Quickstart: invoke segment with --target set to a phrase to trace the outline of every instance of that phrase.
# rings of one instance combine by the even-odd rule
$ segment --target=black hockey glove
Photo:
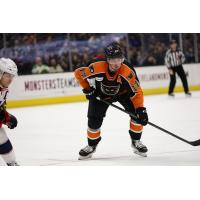
[[[84,89],[82,90],[88,100],[91,100],[96,99],[97,95],[97,94],[94,88],[92,87],[89,89]]]
[[[15,116],[14,116],[9,113],[4,109],[1,108],[0,111],[0,123],[2,123],[8,126],[8,128],[13,129],[17,126],[18,122]]]
[[[148,121],[148,117],[147,112],[145,107],[140,107],[136,109],[136,115],[138,119],[137,122],[142,125],[144,126],[147,125]]]
[[[18,122],[16,117],[10,114],[9,115],[9,116],[7,120],[6,125],[9,127],[7,128],[13,129],[17,126]]]

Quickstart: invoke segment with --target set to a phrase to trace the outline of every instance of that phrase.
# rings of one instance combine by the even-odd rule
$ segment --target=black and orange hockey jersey
[[[125,61],[122,64],[120,68],[117,72],[113,74],[109,72],[108,63],[104,60],[100,60],[92,63],[87,67],[81,67],[75,70],[75,76],[78,81],[83,88],[85,89],[89,89],[90,87],[94,87],[99,95],[104,98],[111,98],[118,99],[126,97],[130,98],[135,108],[142,107],[143,107],[143,93],[138,80],[135,70]]]

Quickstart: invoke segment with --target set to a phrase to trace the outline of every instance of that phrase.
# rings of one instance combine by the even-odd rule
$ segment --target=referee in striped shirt
[[[169,71],[170,77],[170,81],[168,95],[174,97],[174,93],[173,93],[176,82],[176,73],[178,74],[182,82],[184,89],[185,93],[187,96],[191,96],[191,94],[189,91],[188,84],[185,72],[182,65],[184,63],[185,59],[185,57],[182,51],[177,48],[177,44],[176,40],[171,40],[170,43],[170,48],[166,53],[165,59],[165,63]]]

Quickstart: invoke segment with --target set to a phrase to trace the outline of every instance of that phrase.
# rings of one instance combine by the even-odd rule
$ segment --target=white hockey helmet
[[[17,66],[14,61],[8,58],[0,58],[0,76],[2,76],[5,72],[13,75],[16,76],[18,72]]]

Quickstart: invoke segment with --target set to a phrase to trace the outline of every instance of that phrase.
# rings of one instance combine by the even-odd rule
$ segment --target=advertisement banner
[[[71,96],[82,95],[82,90],[76,81],[73,72],[68,73],[50,74],[32,75],[20,76],[15,79],[10,88],[9,96],[9,100],[21,100],[42,98],[53,97]],[[169,84],[169,76],[168,69],[164,66],[158,66],[154,67],[146,67],[136,68],[136,71],[143,89],[166,88]],[[200,85],[200,64],[187,64],[189,65],[184,65],[184,67],[188,80],[190,86]],[[180,80],[177,76],[177,81],[176,86],[183,86]]]
[[[20,76],[15,79],[11,86],[8,99],[11,100],[30,99],[39,98],[52,97],[67,96],[80,95],[81,91],[81,89],[75,79],[73,73],[57,73],[55,74],[50,74],[32,75]]]

